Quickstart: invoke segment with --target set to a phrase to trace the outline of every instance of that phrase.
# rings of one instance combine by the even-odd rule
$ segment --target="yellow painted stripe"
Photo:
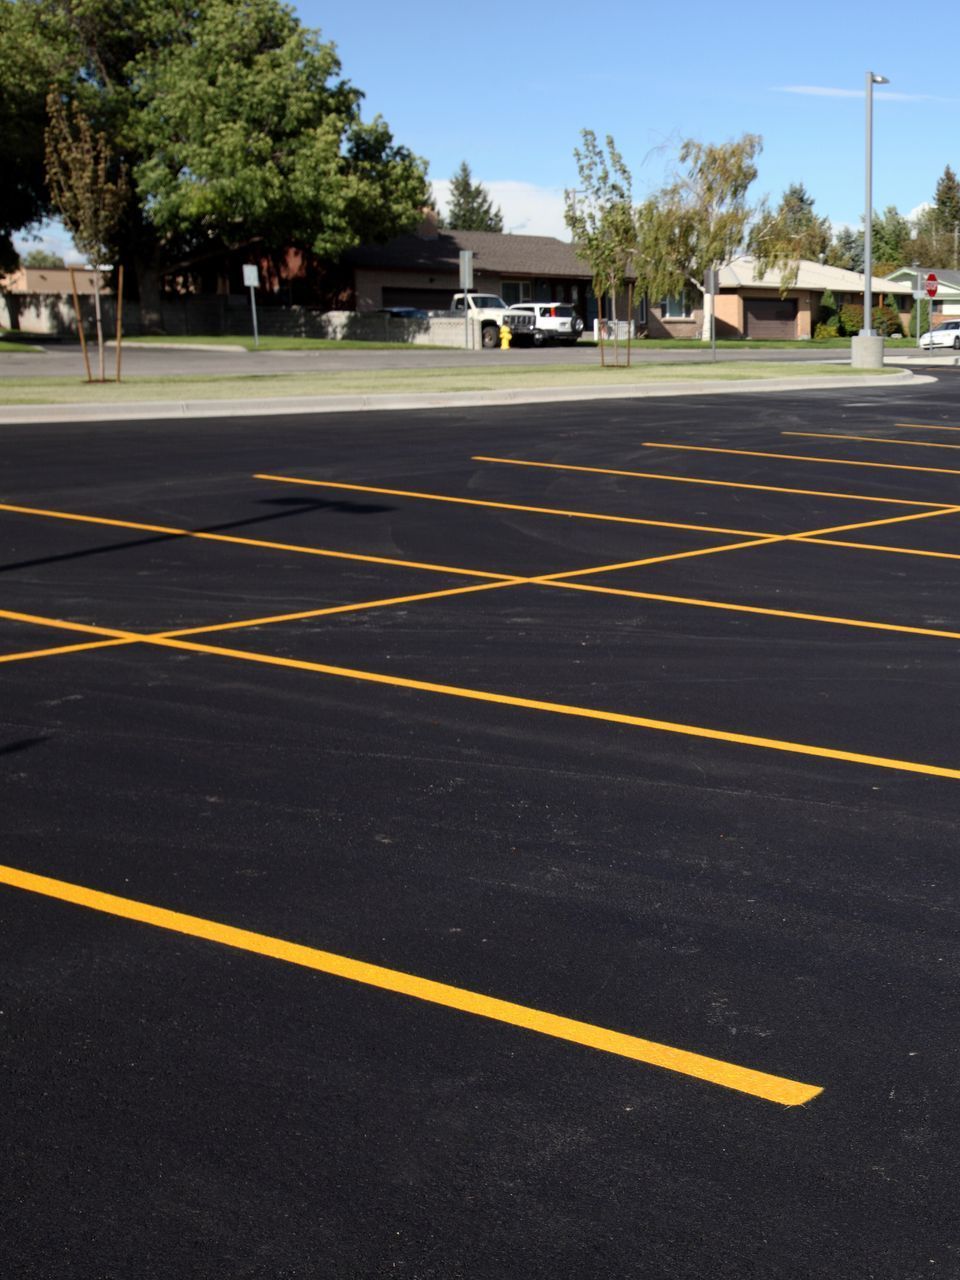
[[[892,498],[785,487],[693,477],[677,476],[668,474],[531,461],[478,455],[473,457],[472,461],[617,476],[690,484],[798,495],[814,496],[838,499],[906,505],[931,505],[914,503]]]
[[[5,866],[0,866],[0,883],[91,910],[277,960],[347,980],[658,1067],[785,1106],[803,1105],[822,1093],[822,1087],[799,1082],[468,990],[315,948]]]
[[[485,572],[461,567],[339,551],[298,544],[290,544],[259,539],[143,523],[55,510],[0,503],[0,511],[95,525],[128,529],[186,538],[357,562],[376,564],[462,576],[496,580],[510,579],[512,575]]]
[[[931,430],[954,431],[960,431],[960,426],[947,425],[941,424],[923,424],[898,422],[893,425],[897,428]]]
[[[132,641],[117,639],[108,639],[27,651],[6,654],[0,655],[0,663],[7,663],[30,660],[52,656],[56,656],[129,644]]]
[[[885,444],[913,447],[925,447],[956,450],[960,448],[960,444],[951,444],[936,442],[925,442],[888,437],[854,435],[850,434],[782,431],[781,435],[788,436],[811,438],[832,439],[887,445]]]
[[[939,517],[960,512],[960,506],[944,506],[937,509],[901,516],[830,527],[791,535],[788,540],[795,541],[801,541],[809,539],[819,539],[827,534],[908,522]]]
[[[824,537],[811,540],[811,545],[833,546],[870,552],[876,552],[928,558],[933,558],[951,560],[960,560],[960,554],[876,544],[861,543],[854,541],[840,540]]]
[[[146,644],[288,669],[307,671],[386,686],[407,689],[485,703],[514,707],[601,722],[618,724],[702,739],[937,777],[960,779],[960,769],[747,734],[629,714],[523,697],[381,673],[212,645],[155,634],[141,634],[114,629],[83,626],[82,630]],[[0,610],[0,617],[11,617],[69,630],[76,624]]]
[[[629,517],[511,503],[418,491],[409,491],[389,488],[266,474],[255,474],[254,479],[290,484],[399,497],[496,509],[626,524],[688,530],[751,538],[768,536],[763,532]]]
[[[171,631],[161,633],[167,637],[180,637],[254,627],[387,607],[447,597],[494,590],[527,583],[529,579],[520,577],[503,581],[487,582],[437,591],[359,602],[285,614],[252,618]]]
[[[745,605],[731,602],[692,598],[575,582],[536,579],[535,582],[570,590],[633,598],[686,606],[804,621],[870,630],[926,636],[947,639],[960,639],[960,631],[956,631],[888,623],[877,621]]]
[[[646,447],[676,449],[680,450],[784,460],[792,460],[833,465],[843,465],[866,468],[894,470],[940,474],[960,474],[960,470],[945,468],[925,467],[909,465],[802,455],[796,455],[774,452],[753,451],[689,445],[666,442],[644,442]],[[943,505],[931,502],[922,503],[896,499],[901,505],[928,506]]]
[[[681,552],[670,553],[612,565],[595,567],[546,575],[541,575],[527,579],[528,582],[541,583],[626,569],[688,558],[692,558],[727,552],[784,541],[783,535],[770,536]]]

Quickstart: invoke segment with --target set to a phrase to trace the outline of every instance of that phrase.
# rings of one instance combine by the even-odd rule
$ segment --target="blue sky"
[[[870,68],[892,82],[874,92],[874,207],[894,204],[906,215],[930,199],[946,163],[960,173],[960,145],[950,78],[931,73],[933,43],[953,46],[958,24],[951,11],[922,6],[931,21],[914,21],[901,3],[810,3],[791,7],[748,0],[727,6],[695,0],[682,3],[573,2],[404,5],[375,0],[349,5],[302,0],[294,7],[303,22],[337,44],[345,76],[366,93],[364,115],[383,114],[398,141],[426,159],[442,205],[448,180],[464,158],[503,210],[506,230],[564,236],[562,189],[578,185],[573,152],[583,127],[614,136],[632,171],[637,199],[663,183],[677,143],[687,137],[718,143],[751,131],[764,137],[759,176],[750,196],[777,199],[789,182],[804,182],[818,210],[837,224],[859,225],[864,205],[864,77]],[[66,245],[55,228],[49,241]]]

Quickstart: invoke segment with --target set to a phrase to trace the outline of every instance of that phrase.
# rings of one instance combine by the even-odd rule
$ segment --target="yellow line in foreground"
[[[157,525],[55,510],[0,503],[0,511],[95,525],[120,528],[171,536],[267,549],[334,559],[399,567],[470,577],[499,580],[509,578],[513,575],[492,573],[459,567],[365,554],[344,552],[298,544],[291,544],[218,533]]]
[[[681,444],[666,442],[644,442],[645,447],[676,449],[680,450],[784,460],[792,460],[834,465],[842,465],[878,469],[904,470],[915,472],[942,474],[960,474],[960,469],[940,468],[847,459],[828,458],[818,456],[794,455],[776,452],[753,451]],[[943,504],[928,502],[912,502],[896,499],[903,505],[928,506],[938,506]]]
[[[751,538],[766,537],[766,532],[726,528],[587,512],[576,510],[560,509],[416,491],[410,491],[388,488],[268,474],[254,474],[255,479],[281,483],[402,497],[463,505],[626,524],[688,530]]]
[[[315,948],[0,865],[0,883],[96,911],[245,951],[505,1024],[661,1068],[787,1106],[804,1105],[822,1092],[822,1087],[805,1084],[594,1025]]]
[[[922,424],[897,422],[893,425],[898,428],[913,429],[955,431],[960,431],[960,426],[937,424]]]
[[[0,664],[60,655],[131,644],[131,641],[124,639],[106,639],[28,651],[17,652],[0,655]]]
[[[879,444],[887,444],[914,447],[925,447],[956,450],[960,448],[960,444],[953,444],[934,442],[925,442],[887,437],[858,435],[835,433],[823,433],[788,431],[782,431],[780,435],[809,438],[832,439]]]
[[[616,476],[699,485],[760,491],[795,495],[816,496],[838,499],[901,505],[932,505],[891,498],[797,488],[791,488],[697,477],[690,477],[667,474],[532,461],[477,455],[471,461]]]

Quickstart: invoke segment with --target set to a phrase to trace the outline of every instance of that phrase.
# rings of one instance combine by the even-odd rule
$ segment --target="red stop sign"
[[[935,273],[931,272],[926,277],[925,287],[927,295],[932,299],[936,296],[938,289],[938,279]]]

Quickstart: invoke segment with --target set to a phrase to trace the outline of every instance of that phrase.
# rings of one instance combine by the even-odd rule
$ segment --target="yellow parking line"
[[[110,628],[100,628],[0,610],[0,617],[13,617],[57,628],[93,631],[103,636],[287,669],[308,671],[356,681],[435,694],[472,701],[538,711],[575,718],[629,726],[695,738],[931,776],[960,779],[960,769],[754,735],[624,713],[529,698],[399,676],[213,645],[167,636],[162,633],[143,634]]]
[[[821,1086],[810,1085],[475,992],[290,941],[1,865],[0,883],[91,910],[288,963],[350,981],[541,1034],[664,1069],[785,1106],[804,1105],[823,1091]]]
[[[863,551],[952,560],[960,560],[960,554],[916,549],[876,544],[871,544],[823,537],[810,540],[812,545],[832,546]]]
[[[510,580],[490,582],[442,590],[333,606],[285,614],[260,617],[163,632],[164,637],[180,637],[310,619],[351,612],[382,608],[440,598],[499,589],[527,583],[530,579],[519,577]]]
[[[853,435],[849,434],[782,431],[780,435],[810,438],[833,439],[880,444],[887,444],[914,447],[926,447],[942,449],[960,449],[960,444],[951,444],[935,442],[925,442],[888,437]]]
[[[522,460],[496,457],[474,456],[472,461],[528,467],[645,479],[652,480],[779,493],[901,505],[931,505],[892,498],[784,487],[657,473]]]
[[[960,426],[937,424],[923,424],[898,422],[893,425],[898,428],[952,431],[960,431]]]
[[[485,572],[461,567],[339,551],[297,544],[291,544],[224,534],[157,525],[75,513],[0,503],[0,511],[110,527],[116,527],[177,537],[216,542],[336,559],[406,568],[462,576],[496,580],[509,579],[512,575]]]
[[[644,442],[645,447],[676,449],[717,454],[757,457],[781,460],[792,460],[834,465],[844,465],[867,468],[896,470],[940,474],[960,474],[960,470],[845,459],[828,458],[816,456],[795,455],[773,452],[752,451],[680,444],[665,442]],[[935,503],[907,502],[906,500],[894,499],[903,505],[926,506],[942,505]]]
[[[789,540],[800,541],[811,539],[819,539],[826,534],[907,522],[938,517],[960,512],[960,506],[944,506],[937,509],[895,517],[831,527],[790,535]]]
[[[42,649],[0,655],[0,663],[6,663],[36,659],[110,647],[115,647],[132,643],[125,639],[107,639]]]
[[[960,631],[956,631],[887,623],[869,620],[785,610],[698,598],[692,598],[577,582],[536,580],[558,588],[640,599],[685,606],[812,622],[870,630],[918,635],[947,639],[960,639]]]
[[[749,538],[766,537],[764,532],[664,521],[519,504],[416,491],[409,491],[389,488],[266,474],[255,474],[255,479],[295,485],[311,486],[464,505],[618,523],[706,532]]]

